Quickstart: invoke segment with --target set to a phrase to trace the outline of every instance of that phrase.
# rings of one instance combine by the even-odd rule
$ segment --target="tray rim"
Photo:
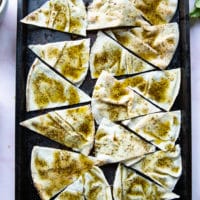
[[[180,68],[187,72],[183,73],[182,79],[185,78],[186,85],[184,83],[184,89],[186,88],[188,96],[185,100],[186,107],[185,108],[188,119],[186,129],[190,134],[187,138],[186,144],[188,152],[186,159],[187,161],[186,171],[187,173],[186,177],[188,185],[187,186],[187,191],[189,199],[187,200],[192,200],[192,141],[192,129],[191,122],[192,118],[191,113],[191,74],[190,51],[190,36],[189,5],[189,0],[179,0],[179,4],[178,7],[183,11],[180,12],[179,25],[181,25],[180,34],[180,39],[179,44],[181,49],[180,53],[182,57],[181,64],[185,66]],[[26,2],[25,0],[18,0],[17,15],[17,31],[16,54],[16,86],[15,91],[16,95],[15,108],[15,200],[21,200],[21,195],[23,195],[21,191],[21,186],[19,183],[19,177],[21,173],[20,168],[19,162],[21,158],[20,152],[20,148],[23,143],[20,137],[19,128],[19,124],[21,116],[19,114],[19,107],[18,105],[20,101],[20,90],[21,86],[18,84],[23,77],[20,73],[19,67],[23,61],[22,51],[23,47],[23,42],[25,38],[24,35],[26,35],[24,28],[24,26],[20,23],[20,19],[22,19]],[[183,49],[183,44],[185,46]]]

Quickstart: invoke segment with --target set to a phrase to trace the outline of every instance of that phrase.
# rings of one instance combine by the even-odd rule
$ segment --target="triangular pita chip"
[[[143,16],[152,24],[154,25],[159,24],[165,24],[171,20],[175,13],[177,8],[178,2],[178,0],[138,0],[131,0],[136,8],[141,11]]]
[[[61,74],[67,79],[74,84],[78,86],[80,86],[84,80],[86,76],[88,71],[89,59],[90,43],[90,39],[81,39],[83,40],[70,41],[51,43],[46,44],[42,45],[29,45],[29,48],[46,63],[49,65]]]
[[[95,166],[93,168],[82,175],[83,180],[84,184],[84,195],[86,200],[112,200],[111,188],[106,179],[101,169]]]
[[[88,25],[87,29],[89,30],[102,29],[114,27],[133,26],[137,26],[148,25],[149,23],[143,19],[141,12],[134,7],[130,0],[94,0],[88,7]]]
[[[119,121],[143,115],[160,111],[159,109],[136,93],[127,87],[122,84],[121,82],[116,79],[109,73],[105,71],[103,71],[100,76],[96,83],[93,93],[92,100],[92,111],[95,119],[98,124],[100,124],[101,120],[104,118],[110,119],[112,121]]]
[[[95,163],[95,159],[91,157],[84,156],[84,155],[68,151],[50,148],[35,146],[32,151],[31,164],[31,171],[34,185],[37,189],[42,200],[48,200],[59,192],[63,189],[77,180],[80,176],[93,167]]]
[[[123,121],[122,124],[126,126],[133,131],[162,150],[166,151],[171,149],[174,148],[175,144],[180,132],[181,120],[181,112],[179,111],[175,111],[171,112],[164,112],[151,114],[144,116],[136,118]]]
[[[21,125],[26,127],[38,133],[47,137],[68,147],[87,155],[89,154],[92,147],[93,147],[95,128],[94,120],[89,106],[80,106],[82,107],[61,110],[53,111],[27,120],[20,123]]]
[[[97,131],[95,138],[95,144],[94,149],[95,153],[95,157],[100,160],[104,160],[106,164],[107,163],[114,163],[130,159],[134,159],[144,155],[155,151],[155,147],[152,145],[146,142],[137,136],[133,133],[127,130],[123,127],[108,120],[104,118],[101,123]]]
[[[31,111],[36,110],[57,107],[71,105],[90,101],[90,97],[82,91],[74,86],[69,82],[57,74],[47,66],[43,63],[36,59],[30,69],[27,82],[26,95],[26,101],[27,111]]]
[[[147,156],[137,163],[130,166],[128,166],[134,169],[135,169],[149,177],[156,182],[165,188],[171,191],[173,190],[182,173],[182,163],[180,146],[176,144],[175,148],[170,151],[158,151],[152,154],[146,155]]]
[[[37,26],[56,30],[85,36],[86,34],[86,29],[87,25],[86,18],[87,18],[86,13],[86,9],[84,4],[82,0],[50,0],[45,3],[39,8],[35,10],[29,14],[21,20],[22,23],[29,24]]]
[[[169,70],[163,71],[154,71],[135,76],[122,80],[122,83],[136,91],[146,98],[153,102],[153,103],[167,111],[169,111],[173,105],[179,92],[181,80],[181,74],[180,67],[176,69]]]
[[[143,177],[138,174],[134,171],[123,166],[123,165],[119,164],[116,173],[113,188],[113,192],[114,200],[162,200],[160,199],[170,200],[174,199],[179,198],[179,196],[163,188]]]
[[[108,31],[107,33],[112,37],[113,33],[115,37],[119,43],[137,55],[155,66],[156,66],[161,69],[165,69],[170,63],[173,57],[179,42],[179,31],[178,24],[176,23],[170,23],[168,24],[158,25],[152,26],[148,26],[138,27],[130,29],[123,29],[113,30],[111,35]]]
[[[120,45],[115,41],[103,33],[104,32],[99,31],[97,37],[97,38],[91,50],[90,61],[90,65],[91,77],[94,78],[98,78],[102,71],[104,70],[109,72],[116,76],[131,74],[147,71],[156,69],[131,53]]]
[[[111,188],[110,187],[101,169],[95,166],[92,169],[86,172],[76,181],[65,189],[55,200],[103,200],[112,200]]]
[[[62,192],[54,199],[56,200],[85,200],[83,190],[84,190],[82,180],[82,175],[81,177],[70,185]]]

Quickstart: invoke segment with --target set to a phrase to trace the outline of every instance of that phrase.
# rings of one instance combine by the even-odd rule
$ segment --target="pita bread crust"
[[[81,39],[83,40],[68,41],[52,43],[50,43],[42,45],[30,45],[29,48],[46,63],[56,70],[58,72],[67,79],[74,84],[74,85],[79,86],[82,84],[86,77],[88,71],[89,65],[90,39]]]
[[[29,129],[47,137],[66,146],[84,154],[87,155],[89,154],[93,146],[94,141],[95,127],[94,120],[91,111],[90,106],[86,105],[88,106],[83,106],[75,108],[49,112],[49,113],[38,116],[27,120],[20,123],[20,125],[29,128]]]
[[[166,151],[168,152],[162,151],[158,151],[152,154],[147,155],[147,156],[137,163],[131,166],[130,167],[137,170],[142,173],[149,177],[160,185],[168,190],[172,191],[174,188],[180,177],[182,173],[182,163],[180,146],[176,145],[171,151]]]
[[[86,9],[84,4],[82,0],[50,0],[45,3],[39,8],[35,10],[29,14],[21,20],[22,23],[29,24],[41,27],[57,30],[59,31],[71,33],[79,35],[86,36],[86,29],[87,25],[86,18]]]
[[[127,168],[120,164],[119,163],[116,173],[113,188],[113,192],[114,200],[134,199],[138,199],[142,200],[151,199],[159,200],[161,199],[170,200],[174,199],[179,198],[179,195],[177,195],[161,187],[154,183],[139,175],[135,172],[130,169]]]
[[[59,192],[79,178],[79,176],[92,168],[95,163],[91,158],[86,156],[68,151],[50,148],[35,146],[32,151],[31,160],[31,172],[34,184],[39,193],[42,200],[48,200]]]
[[[28,75],[26,91],[26,105],[27,111],[31,111],[36,110],[50,108],[63,106],[76,104],[79,103],[86,102],[90,101],[90,97],[82,91],[74,86],[66,80],[64,79],[53,71],[43,63],[36,59],[31,67]]]
[[[170,21],[173,17],[177,9],[178,1],[178,0],[138,0],[132,0],[133,4],[137,9],[141,11],[142,14],[151,24],[156,25],[161,24],[165,24]]]
[[[178,24],[176,23],[169,23],[169,24],[150,26],[137,27],[135,28],[123,30],[122,29],[114,30],[112,31],[115,36],[115,37],[120,44],[127,48],[138,56],[142,58],[150,63],[155,66],[156,66],[161,69],[165,69],[170,63],[173,57],[179,42],[179,31]]]
[[[113,75],[116,76],[131,74],[147,71],[155,69],[155,68],[151,66],[139,58],[132,54],[120,45],[115,41],[103,33],[104,32],[99,31],[97,37],[97,38],[91,49],[90,61],[90,65],[91,77],[94,78],[98,78],[101,73],[103,70],[107,71]]]
[[[135,159],[148,153],[154,152],[155,151],[155,147],[141,139],[133,133],[127,130],[121,126],[114,123],[104,118],[101,123],[97,131],[95,138],[95,157],[100,160],[105,160],[105,163],[114,163],[122,161],[131,159]]]
[[[122,83],[126,85],[132,89],[136,91],[143,96],[148,99],[153,103],[158,106],[167,111],[169,111],[173,105],[178,95],[180,89],[181,79],[181,72],[180,67],[176,69],[161,71],[154,71],[146,73],[132,77],[122,80]]]
[[[135,8],[131,2],[132,1],[126,0],[94,0],[88,7],[88,25],[87,30],[92,30],[109,28],[127,26],[137,26],[148,25],[148,22],[143,19],[140,11]]]
[[[181,112],[179,111],[175,111],[171,112],[165,112],[150,114],[145,116],[127,120],[123,121],[122,124],[126,126],[130,129],[135,132],[139,135],[159,148],[164,151],[167,151],[173,148],[174,148],[175,144],[176,141],[179,136],[181,123]]]
[[[92,102],[91,100],[92,112],[94,117],[97,123],[100,124],[101,120],[104,118],[110,119],[112,121],[120,121],[143,115],[160,111],[160,110],[140,96],[127,87],[123,87],[125,86],[119,81],[115,79],[112,75],[105,71],[103,71],[100,76],[96,83],[95,87],[93,91]]]

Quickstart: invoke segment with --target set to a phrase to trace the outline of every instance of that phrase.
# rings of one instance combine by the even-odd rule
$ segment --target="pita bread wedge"
[[[87,17],[88,21],[88,25],[87,30],[92,30],[110,28],[116,27],[131,26],[137,26],[148,25],[149,23],[143,19],[141,12],[134,7],[130,0],[94,0],[88,7],[88,15]]]
[[[133,133],[127,130],[121,126],[110,121],[104,118],[101,123],[97,131],[95,138],[95,144],[94,148],[95,152],[95,157],[100,160],[104,160],[106,164],[107,163],[114,163],[130,159],[139,159],[137,158],[144,155],[155,151],[155,147],[152,145],[146,142],[137,136]]]
[[[45,3],[39,8],[35,10],[29,14],[21,20],[22,23],[29,24],[37,26],[56,30],[64,32],[76,34],[84,36],[86,36],[86,29],[87,25],[86,18],[87,18],[86,13],[86,9],[84,4],[82,0],[50,0]]]
[[[123,166],[123,165],[119,164],[116,173],[113,188],[113,192],[114,200],[162,200],[160,199],[166,200],[170,200],[174,199],[179,198],[179,195],[177,195],[163,188],[143,177],[138,174],[134,171],[130,169]]]
[[[68,151],[50,148],[35,146],[32,151],[31,164],[31,172],[34,184],[39,193],[42,200],[48,200],[51,198],[63,189],[71,184],[79,178],[83,174],[94,166],[96,160],[91,157],[84,156],[84,155]]]
[[[173,105],[175,101],[180,89],[181,78],[181,74],[180,67],[176,69],[169,70],[163,71],[154,71],[127,78],[127,79],[122,80],[122,83],[132,89],[136,91],[143,96],[158,106],[167,111],[169,111]]]
[[[131,168],[135,169],[149,177],[163,187],[171,191],[173,190],[182,173],[182,163],[180,146],[176,145],[174,149],[171,149],[171,151],[158,151],[152,154],[146,155],[147,156],[137,163],[130,166]]]
[[[76,181],[65,189],[55,200],[112,200],[111,188],[110,187],[101,169],[95,166],[92,169],[86,172]]]
[[[127,120],[123,121],[122,124],[126,126],[133,131],[162,150],[166,151],[171,149],[174,148],[175,144],[180,132],[181,118],[181,112],[179,111],[175,111],[171,112],[165,112],[150,114],[145,116]]]
[[[145,62],[129,52],[115,41],[103,33],[104,32],[99,31],[98,34],[97,38],[91,50],[90,61],[90,65],[91,77],[94,78],[98,78],[102,71],[104,70],[110,72],[112,75],[117,76],[142,72],[151,70],[155,69],[155,68]]]
[[[161,24],[165,24],[168,22],[170,22],[176,11],[178,3],[178,0],[138,0],[132,0],[133,4],[136,8],[142,12],[142,14],[151,24],[156,25]]]
[[[46,63],[49,65],[61,74],[67,79],[71,82],[77,86],[80,86],[84,80],[86,76],[88,71],[89,59],[90,43],[90,39],[81,39],[83,40],[70,41],[51,43],[46,44],[42,45],[30,45],[29,48]]]
[[[171,61],[178,45],[179,39],[179,31],[178,24],[176,23],[170,23],[168,24],[151,26],[135,27],[137,28],[127,29],[123,29],[113,30],[111,35],[109,31],[108,33],[112,38],[113,33],[115,37],[119,43],[131,51],[138,56],[161,69],[163,69],[167,68]]]
[[[30,111],[43,109],[63,106],[72,105],[76,104],[90,101],[90,97],[82,91],[74,86],[66,80],[57,74],[53,71],[47,66],[43,63],[37,59],[36,59],[30,69],[27,82],[26,95],[27,111]]]
[[[108,183],[101,169],[95,166],[93,168],[82,175],[82,176],[84,183],[84,195],[86,200],[112,200],[112,197],[110,185]]]
[[[84,187],[83,189],[82,177],[80,177],[80,178],[70,185],[54,199],[57,200],[85,200],[83,192]]]
[[[143,115],[160,111],[159,109],[140,96],[113,77],[109,72],[103,71],[100,76],[96,83],[93,93],[91,105],[92,105],[92,112],[95,119],[98,124],[100,124],[101,120],[104,118],[110,119],[112,121],[120,121]]]
[[[47,137],[68,147],[74,150],[82,153],[88,155],[90,151],[93,146],[94,139],[95,127],[94,120],[91,111],[90,106],[81,106],[81,107],[50,112],[46,114],[35,117],[22,122],[20,124],[25,127],[29,128],[29,129]]]

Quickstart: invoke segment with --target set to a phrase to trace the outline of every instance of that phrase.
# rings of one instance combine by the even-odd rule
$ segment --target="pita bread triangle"
[[[174,148],[175,144],[176,141],[179,136],[181,123],[181,112],[179,111],[175,111],[171,112],[167,112],[155,113],[140,117],[123,121],[122,124],[126,126],[133,131],[139,135],[159,148],[164,151],[170,150],[170,149]]]
[[[26,92],[26,97],[27,111],[32,111],[37,110],[57,107],[77,104],[90,101],[90,97],[82,91],[60,76],[43,63],[37,59],[36,59],[30,69],[28,76]]]
[[[95,199],[96,200],[112,200],[112,197],[111,188],[107,181],[105,176],[102,170],[98,167],[94,166],[93,168],[82,175],[83,180],[84,184],[84,193],[85,199],[91,200]]]
[[[90,200],[96,199],[94,200],[104,200],[102,199],[108,200],[112,200],[111,188],[110,187],[102,171],[99,167],[94,166],[93,168],[86,172],[77,180],[69,186],[62,192],[59,195],[55,200],[67,200],[65,199],[74,200],[72,199],[79,200],[83,200],[87,199]]]
[[[64,150],[35,146],[32,151],[31,162],[31,172],[34,184],[37,189],[42,200],[48,200],[54,196],[66,187],[73,183],[75,181],[83,174],[92,168],[96,164],[94,158],[85,156],[81,154],[76,153]]]
[[[99,31],[97,37],[97,38],[91,50],[90,61],[90,65],[91,77],[94,78],[98,78],[101,73],[103,70],[107,71],[115,76],[117,76],[129,74],[133,74],[141,72],[148,71],[155,69],[155,68],[150,65],[134,55],[120,45],[115,41],[105,34],[103,32]]]
[[[131,51],[139,57],[150,63],[155,66],[161,69],[167,68],[171,61],[178,45],[179,39],[179,28],[177,23],[168,23],[170,24],[156,25],[152,26],[148,25],[149,26],[138,27],[127,29],[120,29],[112,30],[112,35],[109,30],[107,33],[114,39],[115,39],[122,45]],[[113,36],[114,33],[114,38]]]
[[[70,185],[55,198],[55,200],[68,200],[66,199],[71,200],[85,200],[84,193],[84,187],[82,179],[82,175],[81,177]]]
[[[20,124],[25,127],[40,134],[64,145],[74,150],[82,153],[86,155],[90,153],[91,148],[93,147],[95,128],[94,120],[89,105],[86,106],[82,106],[75,108],[60,110],[53,111],[43,115],[37,116],[22,122]]]
[[[132,1],[126,0],[94,0],[88,7],[88,15],[87,20],[88,18],[88,25],[87,30],[93,30],[118,27],[132,26],[136,26],[149,25],[149,23],[143,19],[142,14],[139,10],[137,10],[131,2]]]
[[[127,130],[123,127],[110,121],[109,120],[104,118],[101,123],[97,131],[95,138],[95,144],[94,149],[95,153],[95,157],[100,160],[104,160],[105,163],[113,163],[120,162],[125,160],[134,159],[144,155],[155,151],[155,147],[152,145],[146,142],[137,136],[133,133]]]
[[[163,109],[167,111],[169,111],[173,105],[176,99],[180,89],[181,78],[181,74],[180,68],[175,69],[162,71],[154,71],[127,78],[127,79],[122,80],[122,83],[134,90],[136,91],[143,96],[148,99],[153,103]]]
[[[86,9],[84,4],[82,0],[49,0],[40,7],[29,14],[21,20],[22,23],[29,24],[41,27],[57,30],[63,32],[71,33],[79,35],[86,36],[86,29],[87,25],[86,18]]]
[[[113,194],[114,200],[136,199],[145,200],[150,200],[150,199],[154,200],[158,200],[162,199],[169,200],[175,199],[180,197],[181,196],[175,194],[168,190],[163,188],[143,177],[134,171],[126,167],[119,163],[116,173],[113,188]]]
[[[161,24],[165,24],[170,21],[173,17],[176,11],[178,3],[178,1],[170,0],[132,0],[133,5],[139,10],[142,12],[143,17],[147,19],[151,24],[156,25]]]
[[[139,116],[157,112],[161,111],[152,104],[146,100],[116,79],[109,73],[105,71],[103,71],[97,81],[93,91],[92,102],[91,101],[92,111],[93,115],[98,125],[104,117],[112,121],[120,121],[132,118]]]
[[[78,86],[80,86],[84,80],[87,74],[88,70],[89,59],[90,43],[90,39],[81,39],[83,40],[70,41],[58,42],[54,43],[50,43],[42,45],[30,45],[29,47],[37,56],[61,74],[67,79],[74,84]]]
[[[182,171],[182,163],[180,146],[176,145],[171,151],[157,151],[151,154],[147,155],[137,163],[134,164],[129,166],[130,167],[137,170],[142,173],[149,177],[157,183],[163,187],[171,191],[173,190],[181,175]]]

